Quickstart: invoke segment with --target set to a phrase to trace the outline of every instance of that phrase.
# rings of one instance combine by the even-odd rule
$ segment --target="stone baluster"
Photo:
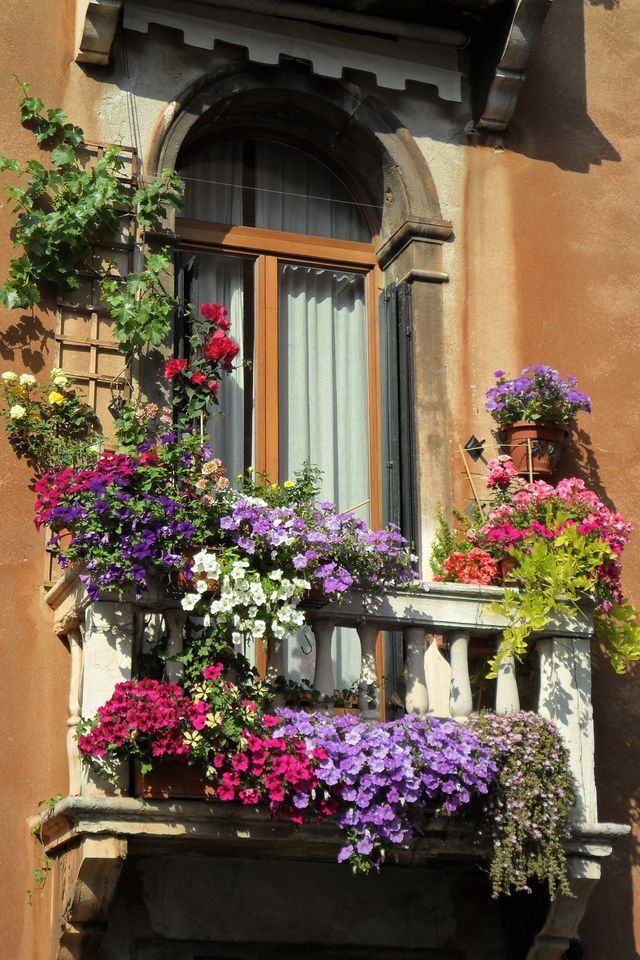
[[[407,713],[427,713],[429,706],[429,700],[425,675],[425,663],[426,641],[425,628],[418,626],[404,628],[403,633],[406,650],[406,692],[405,705]]]
[[[451,716],[458,721],[466,721],[473,708],[473,704],[468,661],[469,633],[465,631],[453,631],[450,636],[450,648],[451,682],[449,703]]]
[[[81,708],[83,719],[90,719],[94,717],[99,707],[112,697],[116,684],[131,679],[134,642],[134,609],[131,604],[108,601],[97,601],[87,608],[85,621]],[[104,795],[123,794],[127,792],[129,778],[127,764],[120,764],[117,784],[112,784],[85,765],[82,770],[81,795]]]
[[[334,624],[327,620],[316,620],[310,625],[314,633],[316,650],[314,679],[313,687],[320,695],[321,699],[325,701],[322,706],[326,706],[326,700],[333,702],[335,691],[335,686],[332,657],[332,641],[334,630]]]
[[[594,766],[594,734],[591,695],[591,654],[589,637],[544,637],[535,644],[540,663],[540,683],[538,713],[555,724],[562,736],[569,753],[571,770],[577,785],[577,801],[574,810],[575,822],[597,823],[597,803]]]
[[[360,639],[361,651],[358,703],[360,711],[362,717],[368,719],[378,719],[380,715],[380,696],[376,664],[376,641],[378,633],[378,626],[367,622],[356,627]]]
[[[82,673],[83,663],[83,653],[82,632],[79,626],[69,630],[66,635],[70,653],[70,681],[68,703],[68,720],[67,747],[69,782],[69,795],[76,795],[80,793],[81,787],[81,764],[77,746],[77,733],[81,718]]]
[[[515,667],[515,661],[513,656],[509,655],[501,658],[498,668],[496,691],[496,712],[499,714],[508,714],[517,712],[520,708],[519,692],[518,691]]]
[[[165,674],[168,681],[174,683],[179,683],[183,674],[183,664],[173,659],[183,652],[184,644],[184,632],[188,613],[179,608],[168,609],[164,614],[168,633],[166,650],[167,660],[165,666]]]

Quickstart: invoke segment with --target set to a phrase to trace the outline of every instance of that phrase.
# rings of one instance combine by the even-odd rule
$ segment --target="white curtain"
[[[184,203],[180,214],[186,218],[233,225],[243,224],[242,196],[243,156],[242,141],[224,141],[205,146],[191,155],[190,159],[180,167],[180,174],[185,180]]]

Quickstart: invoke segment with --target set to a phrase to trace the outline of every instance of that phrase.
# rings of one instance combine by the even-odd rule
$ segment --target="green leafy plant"
[[[121,352],[129,359],[142,354],[147,348],[160,346],[166,339],[171,329],[173,311],[179,302],[167,292],[162,283],[162,275],[171,267],[171,256],[167,247],[148,255],[145,268],[138,273],[129,273],[125,278],[106,276],[100,282],[102,298],[108,304],[110,313],[114,320],[113,332],[120,345]]]
[[[520,541],[521,547],[511,549],[511,556],[517,561],[512,577],[517,578],[518,588],[506,586],[502,598],[488,606],[489,611],[505,617],[508,622],[496,657],[490,661],[489,677],[495,677],[501,660],[506,656],[522,657],[527,652],[527,641],[531,634],[544,630],[554,617],[573,617],[581,602],[592,592],[598,569],[606,562],[615,558],[612,550],[604,541],[590,539],[579,533],[575,526],[569,525],[552,542],[532,534]]]
[[[33,907],[33,897],[36,892],[41,892],[45,887],[54,862],[52,858],[45,854],[40,863],[33,869],[34,887],[27,890],[27,905]],[[37,805],[40,808],[46,805],[47,811],[51,812],[55,806],[62,798],[62,793],[56,793],[46,800],[41,802]],[[42,833],[43,821],[40,815],[31,829],[32,836],[36,838],[42,843],[44,842]]]
[[[41,99],[29,96],[29,84],[19,84],[23,94],[20,104],[21,122],[33,132],[37,146],[49,152],[48,165],[34,158],[21,165],[17,160],[0,155],[0,172],[16,173],[19,183],[5,188],[16,215],[15,247],[23,252],[10,263],[8,280],[0,288],[0,301],[8,308],[28,308],[40,302],[43,285],[52,284],[61,294],[79,286],[77,270],[91,246],[102,233],[115,233],[124,217],[136,216],[140,227],[158,229],[169,207],[178,208],[181,203],[181,183],[174,171],[163,170],[157,179],[134,190],[124,175],[125,158],[119,145],[106,147],[97,159],[91,162],[83,130],[69,121],[64,111],[59,108],[46,109]]]

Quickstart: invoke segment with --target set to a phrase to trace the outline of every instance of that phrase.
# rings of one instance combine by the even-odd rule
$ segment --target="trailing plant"
[[[83,401],[74,388],[72,378],[64,374],[60,368],[54,368],[45,384],[38,385],[35,376],[26,373],[19,375],[12,371],[5,371],[0,377],[3,403],[0,413],[4,421],[8,439],[17,456],[26,459],[36,476],[69,466],[78,467],[94,461],[101,438],[101,425],[93,410]]]
[[[43,285],[52,284],[61,294],[79,286],[77,269],[93,243],[104,233],[115,233],[123,217],[136,215],[138,223],[143,228],[158,229],[169,207],[178,208],[182,201],[182,184],[174,171],[165,170],[151,183],[132,190],[123,175],[124,161],[120,147],[109,145],[95,161],[90,162],[83,129],[70,122],[61,108],[46,109],[41,99],[29,96],[29,84],[20,84],[23,95],[20,101],[21,122],[32,131],[37,145],[49,152],[48,165],[34,158],[21,165],[16,159],[0,156],[0,172],[16,173],[21,185],[8,185],[5,190],[14,205],[12,211],[16,215],[15,246],[23,252],[10,263],[8,279],[0,289],[0,300],[7,308],[27,308],[40,302]]]
[[[534,713],[521,713],[509,715],[483,714],[470,717],[470,728],[489,749],[490,755],[499,772],[483,804],[485,814],[480,831],[490,833],[494,852],[490,869],[493,897],[512,892],[531,892],[531,880],[547,884],[552,900],[559,892],[571,895],[566,869],[566,859],[563,844],[570,834],[570,814],[575,801],[575,789],[569,766],[566,748],[553,725]]]
[[[53,859],[45,854],[40,863],[33,869],[33,876],[35,887],[27,890],[27,906],[33,907],[33,896],[35,892],[42,892],[46,885],[49,874],[53,867]],[[56,793],[46,800],[39,802],[38,808],[46,807],[48,812],[51,812],[56,805],[62,798],[62,793]],[[42,833],[43,821],[41,816],[39,816],[31,829],[31,835],[36,838],[42,843],[44,842]]]

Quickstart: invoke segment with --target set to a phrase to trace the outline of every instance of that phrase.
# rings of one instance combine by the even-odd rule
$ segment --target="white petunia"
[[[198,602],[199,598],[198,593],[189,593],[182,597],[181,604],[183,609],[189,611],[194,609]]]

